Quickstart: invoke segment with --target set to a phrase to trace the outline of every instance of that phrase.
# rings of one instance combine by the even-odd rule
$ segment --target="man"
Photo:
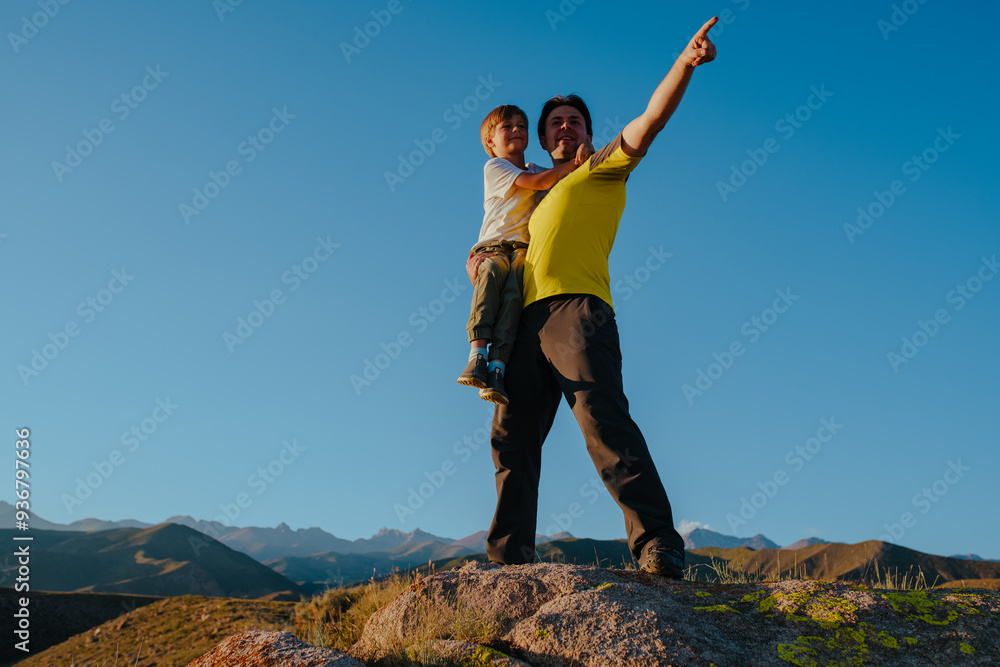
[[[609,491],[624,513],[630,551],[643,570],[671,578],[682,578],[684,565],[683,541],[674,528],[670,504],[643,437],[630,415],[622,384],[620,347],[610,291],[608,259],[625,203],[625,181],[679,104],[695,68],[715,59],[715,47],[706,35],[718,18],[712,18],[697,32],[654,93],[645,112],[627,125],[619,136],[555,186],[534,212],[529,222],[530,242],[524,268],[524,307],[506,377],[509,406],[497,405],[491,437],[498,498],[497,509],[487,537],[489,560],[509,564],[533,562],[542,443],[552,425],[562,394],[567,400],[583,432],[589,452]],[[579,96],[558,97],[545,104],[538,127],[540,143],[557,166],[574,158],[580,145],[591,141],[591,115]],[[476,274],[476,261],[469,260],[470,277]]]

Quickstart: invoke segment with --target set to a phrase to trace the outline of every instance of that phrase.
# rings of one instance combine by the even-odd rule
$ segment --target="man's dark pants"
[[[670,504],[642,434],[630,416],[623,389],[620,344],[613,309],[600,298],[590,295],[560,295],[530,304],[523,310],[513,351],[504,376],[510,404],[496,407],[491,438],[498,498],[496,512],[487,537],[489,560],[509,564],[533,562],[542,445],[551,427],[562,396],[566,398],[584,435],[589,453],[608,490],[623,511],[630,550],[637,561],[647,543],[661,543],[683,552],[683,541],[674,528]]]

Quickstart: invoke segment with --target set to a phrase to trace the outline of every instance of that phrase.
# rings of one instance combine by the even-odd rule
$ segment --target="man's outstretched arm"
[[[718,17],[712,17],[694,36],[655,91],[644,113],[629,123],[622,132],[623,150],[629,156],[643,156],[657,135],[662,130],[682,99],[695,67],[715,60],[716,49],[707,34],[717,21]]]

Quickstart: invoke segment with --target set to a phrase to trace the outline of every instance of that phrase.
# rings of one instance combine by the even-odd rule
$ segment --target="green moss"
[[[981,595],[965,593],[951,593],[944,602],[954,601],[957,607],[967,614],[972,615],[976,615],[982,613],[971,604],[982,604],[983,600]]]
[[[718,612],[725,612],[740,613],[728,605],[722,604],[709,606],[695,607],[692,609],[698,610]]]
[[[921,620],[929,624],[938,625],[948,625],[959,617],[959,612],[953,608],[948,603],[930,598],[926,591],[910,591],[908,592],[881,592],[882,597],[888,600],[895,611],[903,615],[909,620]]]
[[[696,595],[700,597],[707,597],[711,596],[711,593],[703,591],[698,591],[697,590]]]
[[[822,665],[826,667],[843,666],[859,666],[865,664],[870,654],[870,642],[876,642],[887,648],[899,649],[899,642],[886,630],[878,631],[871,624],[862,622],[856,627],[838,627],[829,636],[799,636],[794,644],[778,644],[777,651],[780,658],[795,665]]]
[[[801,606],[808,602],[811,597],[810,592],[800,591],[799,592],[781,593],[775,593],[774,596],[777,600],[789,602],[793,604]]]
[[[796,665],[863,665],[869,652],[866,641],[866,633],[864,629],[840,628],[832,637],[806,636],[797,637],[795,644],[782,644],[778,646],[778,654],[781,659]]]
[[[761,600],[758,607],[758,611],[762,613],[769,611],[777,605],[777,597],[773,595],[770,595]]]
[[[497,662],[509,657],[505,654],[497,650],[484,646],[477,647],[472,656],[467,657],[461,661],[462,667],[490,667],[498,663]]]
[[[895,637],[889,631],[878,629],[870,623],[856,621],[857,605],[841,598],[822,596],[823,586],[818,585],[811,590],[802,590],[792,593],[774,592],[763,597],[758,593],[746,594],[740,602],[756,606],[763,616],[781,615],[788,620],[803,623],[815,623],[817,634],[803,634],[793,642],[776,645],[778,656],[785,662],[801,666],[844,667],[865,665],[870,658],[873,648],[898,651],[902,648],[914,646],[919,642],[913,637]],[[966,593],[933,596],[933,592],[918,590],[905,591],[872,591],[887,600],[895,611],[909,620],[919,620],[932,625],[948,625],[961,615],[983,614],[982,610],[975,607],[982,600],[974,594]],[[959,649],[967,656],[976,650],[970,644],[962,642]]]
[[[593,589],[593,590],[598,591],[600,591],[608,589],[616,585],[616,584],[608,582],[604,582]]]
[[[797,644],[778,644],[777,649],[779,657],[783,660],[799,667],[814,667],[819,664],[816,658],[816,650]],[[799,640],[805,639],[800,636]]]
[[[845,600],[837,598],[827,598],[825,599],[817,599],[811,600],[804,605],[804,611],[814,620],[821,622],[843,624],[847,622],[846,617],[851,615],[857,611],[857,606]]]
[[[549,636],[549,632],[544,629],[540,629],[535,632],[534,636],[537,638],[542,639],[546,638]]]
[[[813,596],[810,592],[781,593],[779,592],[763,598],[758,605],[758,612],[765,613],[773,610],[781,603],[786,608],[787,618],[793,621],[815,621],[822,624],[824,628],[832,629],[849,622],[850,618],[857,610],[857,606],[843,599],[832,597],[826,598]],[[743,597],[743,602],[754,602],[760,597],[754,593]],[[818,585],[814,591],[822,590]]]

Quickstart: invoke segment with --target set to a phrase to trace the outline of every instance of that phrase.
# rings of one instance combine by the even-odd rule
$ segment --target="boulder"
[[[1000,665],[1000,593],[974,589],[890,591],[839,583],[799,580],[745,584],[712,584],[669,580],[640,572],[558,564],[507,566],[471,562],[460,569],[439,573],[414,584],[370,618],[359,641],[348,652],[366,662],[397,658],[439,640],[461,640],[499,650],[493,657],[510,657],[536,666],[603,665],[683,666],[688,665],[872,665]],[[479,664],[455,658],[454,664]]]
[[[287,632],[250,631],[231,636],[206,654],[190,663],[189,667],[366,667],[353,658],[337,651],[316,647],[305,643]]]

